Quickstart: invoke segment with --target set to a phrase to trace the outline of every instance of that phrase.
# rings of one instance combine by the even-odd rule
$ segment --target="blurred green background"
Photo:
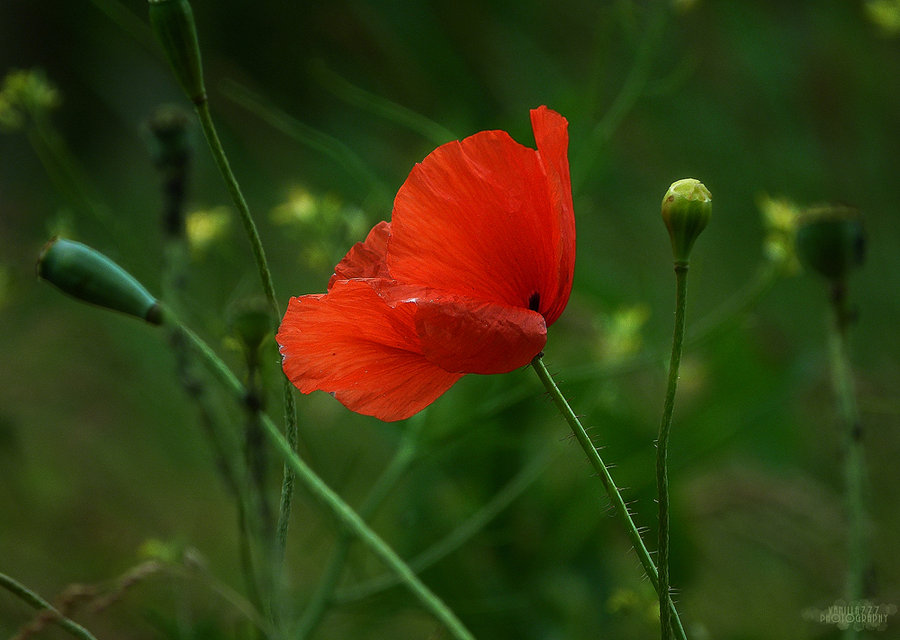
[[[699,177],[714,194],[714,219],[695,247],[688,299],[688,327],[716,329],[687,346],[671,444],[673,580],[682,617],[693,638],[836,638],[838,627],[819,623],[817,614],[842,598],[845,565],[841,435],[828,373],[826,291],[817,277],[796,272],[760,281],[772,259],[760,203],[780,197],[801,207],[823,201],[850,203],[864,213],[869,236],[867,263],[851,280],[850,297],[859,314],[851,339],[867,453],[871,600],[887,608],[900,605],[900,483],[897,475],[900,362],[900,232],[896,212],[900,194],[900,3],[851,0],[737,2],[447,1],[193,2],[214,116],[265,243],[283,307],[290,295],[323,291],[336,260],[376,222],[389,216],[391,198],[413,165],[441,142],[496,127],[533,146],[527,110],[544,103],[568,117],[578,239],[575,287],[565,316],[552,328],[545,359],[592,433],[655,548],[654,440],[662,404],[674,292],[668,239],[659,218],[659,201],[673,179]],[[162,103],[186,104],[148,28],[144,1],[75,2],[0,2],[0,72],[39,67],[62,99],[49,121],[72,163],[45,171],[47,147],[30,128],[0,132],[0,567],[51,600],[72,583],[102,584],[138,565],[152,540],[158,554],[189,550],[189,579],[173,570],[145,578],[105,611],[74,616],[102,638],[249,638],[243,618],[212,588],[218,583],[243,593],[234,511],[162,333],[138,322],[73,302],[34,277],[34,260],[47,237],[60,232],[108,253],[157,293],[163,256],[160,179],[148,152],[145,121]],[[531,371],[467,377],[422,415],[415,459],[372,523],[404,558],[424,553],[500,496],[503,508],[421,574],[480,639],[647,638],[656,634],[653,594],[599,485]],[[197,127],[188,197],[192,245],[188,321],[240,372],[242,361],[228,328],[234,309],[261,295],[249,247]],[[359,506],[411,427],[352,415],[325,394],[298,397],[304,457],[352,504]],[[320,638],[437,638],[444,633],[401,587],[335,606],[317,630]],[[333,520],[300,490],[295,506],[288,560],[292,612],[300,614],[323,570],[337,537]],[[384,572],[381,564],[356,546],[341,585],[346,590]],[[33,616],[27,606],[0,591],[0,636],[11,636]],[[266,355],[272,413],[279,416],[277,352],[271,343]],[[867,637],[897,637],[897,616]],[[240,409],[223,399],[220,410],[240,426]],[[277,495],[279,468],[272,460],[272,493]]]

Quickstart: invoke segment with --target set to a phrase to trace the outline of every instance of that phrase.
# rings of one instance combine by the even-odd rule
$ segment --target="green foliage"
[[[193,3],[211,102],[229,158],[257,220],[282,308],[290,295],[324,291],[335,261],[375,223],[390,216],[391,198],[414,164],[445,138],[498,127],[527,143],[529,108],[545,103],[569,118],[579,246],[573,298],[549,337],[546,360],[621,485],[652,550],[656,532],[653,467],[672,317],[671,254],[659,217],[659,194],[674,178],[694,174],[715,188],[716,214],[692,255],[686,343],[670,450],[672,581],[689,638],[832,638],[837,631],[804,615],[841,599],[845,572],[840,429],[829,384],[826,342],[828,304],[820,282],[799,274],[794,246],[797,212],[816,202],[846,202],[864,214],[869,239],[867,261],[849,283],[851,361],[857,378],[868,475],[872,601],[895,605],[900,594],[898,435],[900,227],[896,224],[900,46],[892,34],[894,2],[611,2],[404,2]],[[71,616],[101,638],[247,638],[255,636],[252,598],[242,569],[235,503],[165,340],[147,326],[63,299],[34,279],[34,260],[56,220],[157,292],[170,243],[164,232],[159,176],[138,132],[160,103],[187,102],[151,32],[144,1],[95,0],[90,6],[62,2],[0,3],[0,73],[7,77],[0,101],[0,435],[0,568],[54,603],[70,584],[106,585],[149,556],[168,567],[141,579],[101,612],[76,606]],[[376,485],[383,494],[369,521],[480,638],[504,640],[653,637],[653,596],[596,480],[531,371],[468,377],[414,422],[388,425],[349,413],[325,393],[299,397],[301,454],[352,506],[363,505]],[[253,260],[215,167],[193,124],[194,147],[185,200],[186,270],[180,295],[186,318],[244,378],[247,344],[233,348],[236,314],[260,294]],[[362,546],[353,543],[331,604],[313,638],[420,638],[440,634],[438,625]],[[298,489],[287,549],[285,619],[300,620],[341,536],[330,515]],[[241,426],[247,411],[201,378],[211,420]],[[277,352],[265,341],[259,349],[264,406],[278,415]],[[32,620],[34,611],[0,591],[0,637],[9,637]],[[413,449],[388,487],[376,483],[410,439]],[[276,497],[281,473],[271,458],[265,479]]]

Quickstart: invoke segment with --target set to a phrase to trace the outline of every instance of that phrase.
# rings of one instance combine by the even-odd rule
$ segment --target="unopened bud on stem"
[[[83,244],[66,239],[54,238],[45,246],[38,260],[37,275],[53,284],[65,293],[83,301],[140,318],[154,324],[162,324],[162,312],[158,302],[136,279],[107,257]]]
[[[834,282],[844,280],[852,269],[862,264],[865,250],[865,236],[862,217],[858,210],[851,207],[840,205],[823,205],[808,209],[801,214],[798,220],[796,239],[797,250],[801,261],[806,267]]]
[[[675,263],[687,264],[695,240],[707,225],[711,216],[711,194],[703,184],[695,179],[683,179],[675,182],[670,186],[663,199],[661,209],[662,217],[669,232]]]

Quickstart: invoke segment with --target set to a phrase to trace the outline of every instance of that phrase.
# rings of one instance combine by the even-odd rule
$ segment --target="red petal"
[[[505,373],[528,364],[543,348],[546,342],[546,326],[543,316],[531,310],[484,302],[458,296],[417,300],[418,309],[415,316],[415,323],[425,357],[447,371],[484,374]]]
[[[461,374],[447,372],[425,358],[422,354],[415,326],[415,303],[397,302],[391,307],[375,291],[379,281],[343,280],[335,282],[328,295],[312,295],[292,298],[276,338],[281,347],[285,373],[303,394],[318,390],[334,393],[335,397],[351,410],[389,421],[407,418],[432,403],[460,378]]]
[[[484,132],[441,146],[415,167],[395,199],[387,261],[392,278],[404,282],[426,284],[436,289],[513,307],[527,308],[536,300],[538,310],[552,323],[567,303],[574,257],[574,224],[568,174],[566,121],[560,116],[544,108],[535,111],[534,125],[540,153],[516,143],[503,131]]]
[[[356,278],[385,278],[389,277],[385,258],[390,234],[390,222],[381,221],[369,233],[365,241],[356,243],[338,264],[328,284],[329,291],[337,280]]]
[[[559,230],[557,253],[559,265],[559,276],[555,295],[547,299],[545,307],[542,303],[542,311],[549,327],[561,315],[567,303],[571,290],[573,278],[576,248],[576,232],[567,149],[568,145],[567,120],[557,113],[543,106],[531,111],[531,119],[537,147],[547,178],[550,191],[551,208],[555,213]]]

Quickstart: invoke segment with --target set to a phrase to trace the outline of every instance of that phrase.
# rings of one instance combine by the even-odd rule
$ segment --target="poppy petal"
[[[561,261],[564,245],[575,245],[568,174],[566,125],[564,118],[545,108],[534,119],[535,133],[544,154],[514,142],[504,131],[481,132],[463,140],[442,145],[414,168],[395,199],[387,264],[392,277],[402,282],[425,283],[439,290],[513,307],[534,308],[556,319],[567,301],[569,287],[562,283]],[[567,217],[572,219],[571,225],[561,223]],[[572,238],[562,238],[564,230]]]
[[[390,234],[390,222],[380,221],[368,234],[364,242],[359,242],[355,244],[335,268],[334,273],[328,283],[329,291],[337,280],[356,278],[384,278],[389,277],[385,258]]]
[[[453,295],[416,300],[415,326],[426,358],[446,370],[455,372],[485,374],[505,373],[526,365],[541,351],[546,343],[546,326],[543,316],[528,309],[496,304]]]
[[[338,280],[328,294],[292,298],[276,338],[281,347],[284,371],[293,384],[303,393],[321,390],[333,393],[336,398],[351,410],[389,421],[407,418],[430,404],[454,384],[463,374],[448,372],[426,359],[422,354],[415,325],[416,304],[409,302],[395,302],[391,307],[376,291],[378,280]]]
[[[556,293],[541,305],[541,311],[545,317],[549,327],[561,315],[567,303],[572,287],[576,248],[576,233],[570,174],[567,152],[568,145],[567,120],[558,113],[543,106],[530,112],[537,147],[547,178],[550,194],[551,208],[556,215],[559,230],[557,252],[557,263],[559,267],[559,273]]]

